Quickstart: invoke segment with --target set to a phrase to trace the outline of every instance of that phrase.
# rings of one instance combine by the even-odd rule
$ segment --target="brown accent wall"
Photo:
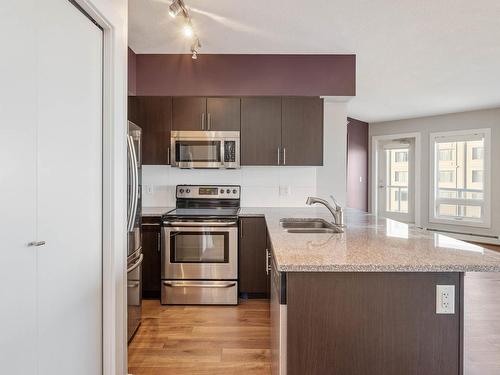
[[[130,48],[128,48],[128,96],[132,96],[136,95],[136,68],[137,56],[134,51]]]
[[[360,209],[364,211],[368,211],[368,136],[369,127],[368,123],[354,119],[348,117],[347,136],[347,207]]]
[[[192,60],[191,55],[181,54],[137,54],[136,59],[136,96],[255,96],[272,95],[295,96],[355,96],[355,55],[249,55],[227,54],[200,54],[196,61]]]

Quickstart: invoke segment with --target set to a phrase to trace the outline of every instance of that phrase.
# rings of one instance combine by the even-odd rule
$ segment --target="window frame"
[[[430,133],[429,153],[430,161],[430,169],[429,222],[436,223],[483,228],[490,228],[491,226],[491,129],[489,128],[476,129]],[[484,198],[480,206],[483,212],[482,219],[478,220],[467,218],[445,218],[437,216],[437,208],[440,201],[445,200],[442,204],[450,203],[448,204],[466,205],[466,200],[451,198],[437,198],[436,185],[439,179],[437,164],[439,161],[439,153],[436,153],[436,142],[449,142],[466,141],[475,136],[479,136],[484,137],[483,158],[483,167],[484,187],[483,192]]]

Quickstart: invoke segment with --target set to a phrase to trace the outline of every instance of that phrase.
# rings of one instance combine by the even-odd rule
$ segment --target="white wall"
[[[324,165],[317,170],[317,195],[322,198],[328,199],[331,194],[342,206],[346,206],[347,186],[347,102],[330,96],[324,99]]]
[[[500,170],[495,162],[500,161],[500,108],[487,110],[474,111],[427,117],[370,124],[369,128],[370,146],[371,147],[371,137],[381,135],[420,132],[422,143],[421,174],[419,178],[421,189],[421,210],[422,226],[428,228],[450,230],[469,233],[488,235],[500,235],[500,196],[494,192],[500,191]],[[457,130],[478,129],[481,128],[491,128],[491,154],[492,166],[491,185],[492,197],[491,212],[492,216],[491,227],[485,229],[443,224],[429,223],[430,163],[429,137],[430,133]],[[370,180],[372,174],[370,170]]]
[[[243,167],[237,170],[186,170],[164,166],[143,166],[143,206],[175,206],[175,185],[180,184],[233,184],[242,186],[241,201],[242,206],[251,207],[271,207],[275,206],[288,207],[304,206],[306,197],[316,194],[316,167]],[[152,187],[153,192],[147,192]]]
[[[180,184],[234,184],[242,186],[242,206],[251,207],[297,207],[304,206],[307,196],[320,196],[326,198],[332,195],[340,202],[345,205],[346,193],[346,153],[347,127],[346,102],[334,102],[329,98],[325,98],[324,113],[324,166],[320,167],[243,167],[237,170],[183,170],[166,166],[143,166],[143,207],[157,206],[170,207],[175,205],[175,185]]]
[[[118,375],[127,374],[126,309],[126,191],[127,182],[126,163],[127,104],[128,6],[128,0],[76,0],[104,29],[104,76],[103,141],[103,375]]]

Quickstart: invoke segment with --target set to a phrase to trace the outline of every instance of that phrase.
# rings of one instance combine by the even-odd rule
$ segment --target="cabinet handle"
[[[278,147],[277,150],[277,165],[280,165],[280,147]]]
[[[167,150],[167,164],[169,165],[171,164],[170,157],[171,157],[170,154],[170,147],[168,147]]]
[[[158,244],[157,248],[157,251],[160,252],[161,252],[161,236],[159,231],[157,234],[157,243],[158,241],[157,246]]]
[[[205,113],[202,113],[201,116],[201,129],[204,130],[205,128]]]
[[[43,246],[47,243],[44,241],[33,241],[28,243],[28,246],[32,247],[36,247]]]
[[[283,151],[283,165],[286,165],[286,149],[284,146]]]
[[[269,249],[266,248],[266,274],[269,275],[270,268],[269,266],[269,262],[270,258]]]
[[[211,115],[209,112],[207,115],[207,130],[211,130]]]
[[[240,237],[243,238],[243,227],[242,220],[240,220]]]

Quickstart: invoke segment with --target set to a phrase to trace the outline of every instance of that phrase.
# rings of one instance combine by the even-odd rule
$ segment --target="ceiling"
[[[253,0],[185,0],[192,13],[193,22],[202,43],[201,53],[254,53],[258,54],[279,53],[353,53],[357,55],[357,96],[348,103],[349,116],[370,122],[375,122],[495,107],[500,106],[500,1],[494,0]],[[137,53],[189,53],[190,42],[181,34],[181,19],[170,19],[167,13],[170,0],[129,0],[129,45]]]

